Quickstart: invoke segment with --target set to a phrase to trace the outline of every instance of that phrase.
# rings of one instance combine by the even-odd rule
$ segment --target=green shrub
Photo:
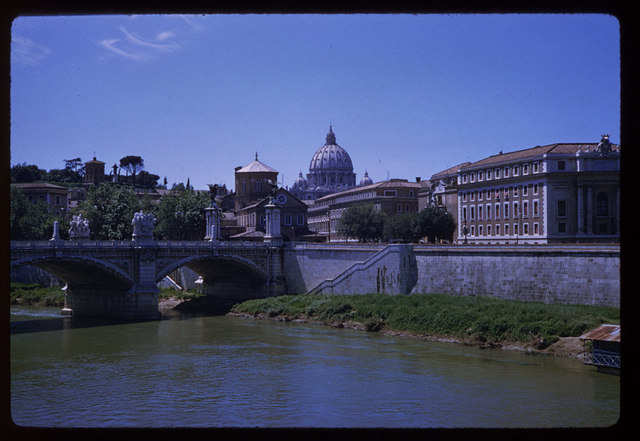
[[[353,320],[363,323],[367,330],[377,330],[387,327],[391,329],[426,334],[448,335],[457,337],[474,336],[482,341],[497,341],[512,340],[522,342],[537,342],[541,345],[553,344],[560,337],[577,336],[604,323],[619,323],[620,313],[618,308],[581,305],[560,305],[512,301],[486,297],[468,297],[437,294],[395,295],[368,294],[364,295],[291,295],[246,301],[234,306],[232,311],[252,314],[263,313],[275,315],[305,315],[312,319],[330,322]]]

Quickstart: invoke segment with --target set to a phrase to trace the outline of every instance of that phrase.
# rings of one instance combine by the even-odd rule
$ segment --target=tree
[[[43,179],[47,174],[46,170],[40,169],[35,165],[28,165],[25,163],[14,165],[11,169],[11,182],[18,183],[25,183],[38,181]]]
[[[210,201],[209,195],[198,192],[174,185],[174,189],[166,196],[162,198],[158,206],[157,215],[158,222],[156,232],[158,237],[165,240],[202,240],[205,234],[205,230],[206,222],[204,214],[204,209],[209,205]]]
[[[77,173],[81,173],[80,172],[84,167],[81,159],[80,157],[68,160],[64,160],[65,164],[65,168]]]
[[[418,214],[416,221],[416,231],[420,237],[427,237],[430,242],[436,242],[437,238],[448,240],[452,240],[453,232],[455,231],[456,225],[451,215],[445,208],[437,206],[428,206]]]
[[[98,186],[93,186],[89,188],[86,199],[80,206],[78,211],[82,213],[84,217],[88,219],[92,238],[96,240],[127,240],[131,238],[133,231],[131,222],[136,211],[140,210],[140,203],[134,192],[129,187],[107,183],[103,183]]]
[[[383,237],[385,241],[389,242],[398,240],[399,241],[407,243],[413,242],[418,240],[420,236],[417,232],[416,226],[417,217],[415,213],[404,213],[387,217],[385,220],[383,232]]]
[[[69,168],[64,169],[52,169],[47,173],[46,178],[49,182],[68,183],[82,183],[82,178],[81,174]]]
[[[121,168],[127,172],[127,175],[132,175],[133,179],[133,183],[135,184],[135,178],[136,174],[144,168],[144,162],[142,158],[143,157],[130,155],[121,158],[119,163]]]
[[[51,237],[51,231],[47,232],[47,227],[51,217],[46,203],[39,200],[35,202],[29,201],[24,193],[20,189],[12,187],[10,191],[10,236],[11,240],[43,240]]]
[[[371,204],[360,204],[351,207],[344,211],[338,225],[338,230],[343,236],[357,239],[361,242],[380,239],[383,233],[384,215],[380,212]]]
[[[137,181],[138,181],[137,185],[140,187],[149,188],[154,188],[157,186],[157,182],[160,177],[156,175],[143,170],[139,173]]]

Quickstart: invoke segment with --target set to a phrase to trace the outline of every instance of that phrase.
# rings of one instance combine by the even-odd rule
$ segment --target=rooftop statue
[[[72,217],[70,224],[69,232],[69,236],[71,240],[85,239],[89,239],[90,233],[89,223],[87,219],[83,218],[82,214],[79,214]]]
[[[609,135],[607,134],[603,134],[601,140],[597,146],[596,149],[597,152],[601,153],[602,156],[605,156],[613,150],[609,141]]]
[[[153,236],[153,232],[156,221],[155,216],[151,213],[144,213],[143,210],[135,213],[132,220],[133,230],[133,240],[147,239],[151,239]]]

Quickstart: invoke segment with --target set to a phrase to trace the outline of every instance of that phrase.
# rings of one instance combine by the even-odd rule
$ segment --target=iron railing
[[[602,350],[593,350],[593,352],[585,357],[584,363],[586,364],[605,367],[620,368],[621,366],[621,358],[620,354],[614,352]]]

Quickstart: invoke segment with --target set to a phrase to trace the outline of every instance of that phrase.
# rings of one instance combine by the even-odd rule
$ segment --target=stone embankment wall
[[[365,261],[385,248],[384,245],[354,245],[290,244],[283,248],[282,265],[287,284],[288,293],[302,293],[307,292],[326,280],[338,276],[351,266]]]
[[[438,247],[399,245],[367,249],[355,246],[338,248],[318,245],[311,249],[293,246],[284,251],[284,268],[290,293],[312,292],[317,293],[346,294],[383,293],[392,294],[439,293],[470,296],[490,296],[514,300],[554,303],[620,306],[620,252],[618,246],[500,246],[484,247],[474,246]]]
[[[497,249],[490,247],[475,249],[454,249],[442,250],[426,247],[414,247],[419,279],[411,292],[418,293],[444,293],[453,295],[490,296],[513,300],[553,303],[620,306],[620,255],[618,247],[578,246],[542,246],[525,248],[520,247]]]

